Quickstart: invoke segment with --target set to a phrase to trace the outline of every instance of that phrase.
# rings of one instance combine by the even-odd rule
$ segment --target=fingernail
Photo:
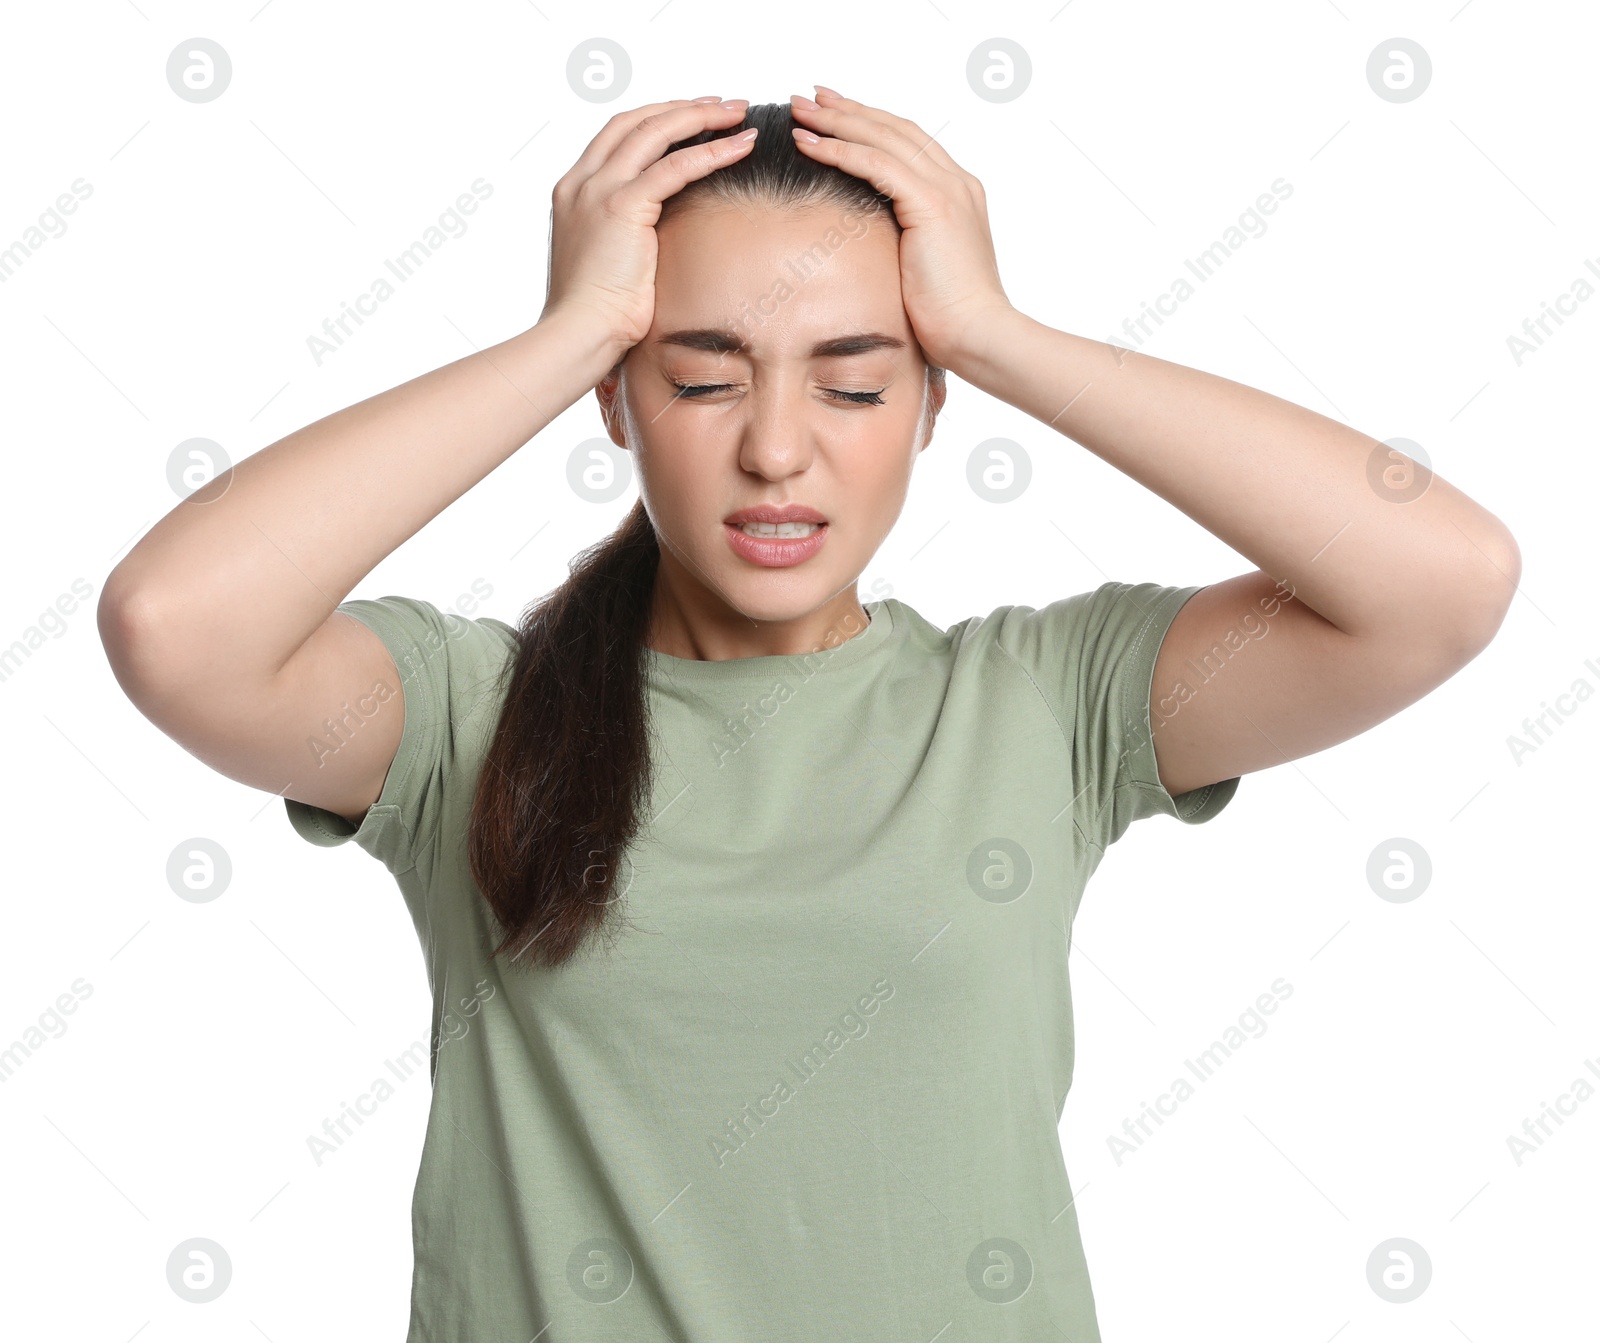
[[[793,132],[796,139],[811,144],[820,143],[820,137],[805,128],[796,127]]]
[[[826,95],[842,99],[843,95],[832,89],[818,84],[814,84],[814,89],[821,95]]]
[[[721,97],[717,95],[712,95],[704,97],[697,98],[691,101],[696,104],[705,104],[719,102]]]
[[[791,101],[793,105],[805,110],[820,110],[819,104],[811,99],[799,94],[791,94]]]
[[[722,106],[731,110],[736,110],[748,105],[748,99],[732,99],[721,102]]]

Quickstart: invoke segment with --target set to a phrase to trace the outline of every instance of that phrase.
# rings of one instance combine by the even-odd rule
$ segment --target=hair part
[[[672,144],[667,152],[707,143],[756,127],[759,133],[749,151],[729,164],[689,182],[683,189],[663,202],[661,221],[689,206],[710,200],[737,206],[748,203],[787,209],[829,204],[885,214],[899,232],[892,199],[861,178],[811,158],[795,145],[791,131],[797,126],[788,103],[752,104],[740,125],[705,131]]]

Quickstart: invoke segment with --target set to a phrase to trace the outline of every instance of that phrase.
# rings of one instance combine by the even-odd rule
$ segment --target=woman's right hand
[[[570,170],[556,183],[552,193],[551,241],[546,304],[539,320],[561,313],[601,325],[601,334],[621,354],[646,337],[654,318],[657,239],[655,229],[664,201],[688,183],[743,156],[752,141],[729,136],[664,154],[669,145],[707,130],[736,125],[744,116],[749,101],[680,100],[649,105],[613,116]]]

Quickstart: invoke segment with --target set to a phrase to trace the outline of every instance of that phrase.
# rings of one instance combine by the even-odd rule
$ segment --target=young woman
[[[1159,813],[1201,823],[1223,810],[1243,775],[1330,747],[1411,705],[1486,647],[1518,581],[1518,549],[1503,524],[1444,481],[1347,426],[1237,383],[1052,329],[1016,309],[1001,288],[980,184],[914,123],[821,88],[792,106],[671,100],[616,115],[554,188],[549,299],[531,330],[318,421],[248,458],[164,517],[110,575],[99,621],[120,684],[150,719],[223,774],[284,795],[293,827],[313,844],[358,843],[393,872],[423,940],[434,998],[433,1102],[415,1195],[411,1340],[601,1340],[1098,1339],[1094,1303],[1057,1130],[1073,1070],[1069,935],[1089,874],[1132,821]],[[1226,582],[1180,587],[1114,581],[1036,609],[1009,605],[941,629],[892,596],[861,602],[856,581],[894,524],[946,393],[945,370],[1033,415],[1182,508],[1257,567]],[[611,439],[635,458],[641,501],[519,625],[450,616],[420,597],[341,601],[376,564],[593,387]]]

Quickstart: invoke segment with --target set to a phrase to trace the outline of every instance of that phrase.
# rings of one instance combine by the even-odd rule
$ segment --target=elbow
[[[103,586],[96,610],[96,623],[102,646],[114,676],[126,694],[136,702],[160,682],[163,642],[159,633],[159,605],[152,590],[131,583],[122,570],[114,569]]]
[[[112,570],[103,584],[96,609],[97,630],[106,653],[113,661],[125,655],[137,630],[147,625],[151,611],[151,603],[146,595],[129,582],[119,567]]]
[[[1465,662],[1469,661],[1487,648],[1499,632],[1519,587],[1522,571],[1520,548],[1511,532],[1501,524],[1489,538],[1478,545],[1486,559],[1479,581],[1473,584],[1471,599],[1467,601],[1457,626]]]

